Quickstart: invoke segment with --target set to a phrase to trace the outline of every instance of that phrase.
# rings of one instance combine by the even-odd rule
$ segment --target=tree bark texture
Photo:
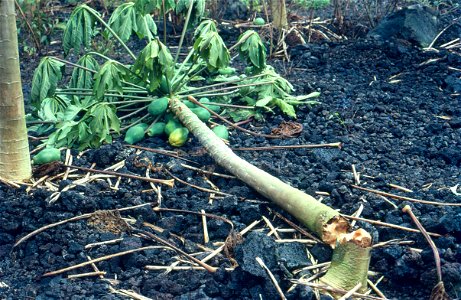
[[[27,180],[31,175],[31,168],[28,139],[25,118],[25,114],[20,73],[15,8],[14,0],[0,0],[0,177],[10,180]]]
[[[274,27],[280,30],[288,27],[287,13],[286,4],[285,0],[270,0],[272,18]]]

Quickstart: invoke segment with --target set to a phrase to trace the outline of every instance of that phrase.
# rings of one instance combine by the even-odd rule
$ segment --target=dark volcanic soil
[[[330,194],[317,198],[346,214],[351,214],[363,205],[362,217],[414,228],[412,221],[400,209],[408,203],[427,230],[444,235],[434,240],[441,254],[445,286],[454,299],[461,293],[461,209],[457,207],[429,205],[390,199],[355,189],[351,168],[354,164],[361,177],[360,185],[409,197],[433,201],[461,203],[461,199],[449,189],[461,183],[461,106],[459,72],[448,67],[460,68],[461,56],[447,51],[425,52],[405,43],[381,43],[359,40],[352,42],[309,45],[292,49],[292,62],[276,65],[294,84],[299,94],[321,91],[320,106],[299,108],[297,121],[305,127],[299,137],[285,140],[267,140],[232,131],[230,141],[231,147],[245,147],[343,142],[343,149],[240,151],[240,155],[260,168],[313,195],[318,191]],[[61,198],[48,205],[52,190],[40,188],[27,192],[0,184],[0,299],[128,299],[112,290],[132,290],[151,299],[279,299],[278,295],[269,278],[253,258],[261,257],[277,279],[289,299],[316,299],[311,288],[299,286],[289,291],[291,278],[310,277],[312,271],[292,272],[306,266],[330,260],[331,251],[321,244],[279,243],[262,220],[227,257],[223,252],[208,262],[220,270],[213,274],[202,270],[146,270],[145,265],[168,266],[182,257],[162,246],[110,259],[96,264],[98,269],[107,273],[101,278],[67,279],[68,275],[95,271],[91,266],[48,277],[41,277],[44,273],[81,263],[99,257],[145,246],[160,246],[156,242],[138,237],[128,232],[109,232],[95,226],[98,218],[79,220],[52,228],[34,236],[13,249],[15,241],[36,229],[51,223],[92,212],[157,202],[158,198],[145,181],[122,179],[116,191],[103,179],[62,191],[76,178],[55,182]],[[372,282],[383,276],[378,286],[389,299],[427,299],[437,280],[432,252],[421,235],[357,222],[357,226],[365,228],[372,233],[375,244],[395,239],[413,242],[404,244],[395,243],[373,250],[370,270],[374,272]],[[161,207],[207,212],[228,218],[238,231],[265,216],[278,228],[291,228],[274,214],[273,210],[286,215],[238,180],[212,176],[208,179],[222,191],[231,195],[209,202],[209,194],[177,182],[174,188],[162,187]],[[153,232],[200,259],[224,242],[231,228],[221,220],[208,218],[209,244],[204,244],[201,218],[191,214],[172,212],[157,213],[145,206],[119,213],[133,221],[133,226]],[[139,154],[118,142],[84,153],[80,158],[75,151],[73,164],[104,169],[126,158],[126,166],[118,171],[145,175],[147,161],[168,167],[171,173],[183,180],[210,189],[202,174],[182,167],[179,159],[145,151]],[[206,155],[183,154],[187,164],[226,173]],[[283,116],[269,116],[264,124],[246,124],[250,129],[268,132],[283,121]],[[141,146],[171,150],[162,139],[146,139]],[[201,146],[193,139],[183,150],[192,154]],[[168,174],[151,172],[151,178],[170,178]],[[295,238],[293,232],[279,232],[283,239]],[[89,247],[86,245],[115,239],[114,243]],[[412,190],[408,193],[390,186],[396,184]],[[143,227],[143,221],[155,225],[157,229]],[[25,92],[31,77],[24,77]],[[225,269],[239,264],[233,272]],[[115,224],[111,231],[121,228]]]

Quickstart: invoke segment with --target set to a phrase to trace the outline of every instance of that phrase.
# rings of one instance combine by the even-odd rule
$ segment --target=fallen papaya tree
[[[363,229],[359,229],[353,232],[349,232],[350,226],[347,220],[340,216],[339,212],[320,202],[311,196],[285,183],[279,179],[256,167],[238,156],[205,124],[184,104],[176,98],[171,98],[169,107],[181,121],[199,141],[217,163],[245,183],[292,215],[334,249],[331,265],[326,275],[321,278],[322,282],[339,289],[349,290],[360,284],[363,291],[367,286],[367,276],[370,258],[371,242],[371,235]]]
[[[295,217],[335,250],[330,268],[321,281],[336,288],[347,290],[360,286],[363,291],[367,285],[367,272],[370,259],[371,237],[367,232],[360,229],[350,233],[350,224],[335,210],[321,203],[314,198],[270,175],[238,157],[222,140],[228,138],[227,127],[220,125],[218,138],[217,126],[212,129],[206,124],[210,118],[210,111],[218,112],[236,121],[252,117],[262,119],[265,112],[279,111],[291,117],[296,117],[295,106],[305,104],[312,104],[311,98],[318,96],[317,92],[304,96],[292,96],[293,86],[266,63],[266,49],[257,32],[250,30],[243,33],[234,46],[228,49],[218,32],[216,25],[213,20],[205,20],[196,27],[194,34],[194,43],[184,60],[179,64],[167,47],[156,36],[156,27],[151,15],[152,10],[160,7],[147,5],[145,1],[138,0],[120,5],[112,14],[107,24],[100,14],[85,4],[77,7],[71,15],[64,33],[63,47],[65,56],[73,49],[76,54],[91,47],[91,39],[98,33],[103,32],[102,38],[117,40],[127,51],[134,64],[124,64],[95,51],[89,51],[75,63],[56,57],[43,58],[35,73],[31,92],[32,102],[37,108],[36,115],[40,120],[55,124],[40,130],[49,133],[45,145],[52,148],[67,147],[89,148],[112,142],[112,135],[126,131],[125,142],[132,144],[138,142],[148,135],[152,137],[167,135],[169,144],[178,148],[186,143],[190,131],[208,151],[214,160],[245,183]],[[181,42],[185,36],[188,21],[200,19],[204,0],[181,1],[175,12],[184,13],[187,1],[187,14]],[[133,33],[147,40],[147,46],[136,56],[125,44]],[[242,74],[230,66],[232,49],[237,50],[240,57],[249,65]],[[57,85],[62,78],[65,64],[74,68],[67,88],[59,89]],[[202,97],[198,103],[193,97]],[[180,43],[176,58],[182,48]],[[102,28],[96,28],[97,23],[101,24]]]

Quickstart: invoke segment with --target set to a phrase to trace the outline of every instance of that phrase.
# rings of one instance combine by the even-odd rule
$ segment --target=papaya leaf
[[[91,8],[85,4],[82,4],[74,9],[66,25],[64,32],[63,40],[63,44],[64,54],[67,56],[72,47],[77,55],[81,48],[90,47],[92,37],[94,36],[96,32],[94,28],[95,26],[95,15],[99,16],[99,13]]]
[[[202,35],[198,36],[194,44],[194,50],[198,53],[196,54],[206,62],[209,69],[214,70],[228,67],[230,60],[230,55],[228,50],[222,39],[218,33],[213,31],[209,31]]]
[[[141,15],[143,14],[137,14],[136,19],[137,30],[133,30],[141,40],[142,39],[146,37],[150,40],[156,35],[157,35],[157,28],[155,23],[151,15],[149,14]]]
[[[136,12],[133,2],[127,2],[117,7],[111,16],[108,23],[110,27],[120,38],[124,42],[128,41],[133,31],[135,32],[137,31]],[[112,35],[106,31],[105,35],[109,37]]]
[[[136,9],[143,13],[144,14],[150,14],[155,11],[159,11],[161,14],[165,14],[167,12],[171,10],[174,10],[176,6],[176,2],[173,0],[166,0],[164,1],[165,5],[165,11],[163,11],[163,0],[136,0],[135,3]]]
[[[95,81],[93,90],[95,95],[97,99],[103,98],[107,90],[117,90],[121,94],[123,93],[122,82],[124,78],[129,72],[129,70],[118,62],[112,60],[108,60],[101,68],[95,76]]]
[[[131,70],[137,75],[141,77],[144,81],[149,83],[149,88],[151,92],[157,89],[161,85],[163,74],[167,78],[171,78],[173,74],[174,59],[168,49],[158,38],[151,41],[141,52]]]
[[[40,108],[38,112],[38,116],[41,120],[48,121],[54,121],[54,122],[58,120],[58,115],[64,112],[70,103],[70,100],[66,97],[62,95],[58,96],[46,98],[40,102]]]
[[[255,104],[256,107],[263,107],[268,105],[273,99],[273,97],[269,96],[267,96],[263,98],[258,100]]]
[[[146,14],[151,13],[157,10],[160,10],[162,6],[162,0],[136,0],[134,3],[136,9],[144,14]]]
[[[75,105],[68,105],[65,110],[61,113],[58,119],[61,119],[65,121],[73,121],[79,114],[83,109],[82,107]]]
[[[67,121],[60,123],[56,126],[56,130],[51,134],[46,142],[47,145],[58,148],[64,146],[71,147],[77,142],[78,138],[77,126],[79,123],[75,121]]]
[[[118,133],[120,130],[120,121],[116,114],[116,110],[114,106],[107,102],[101,102],[93,105],[87,114],[90,119],[91,116],[91,120],[89,123],[89,129],[93,134],[98,136],[100,143],[105,142],[109,143],[112,142],[112,137],[109,131],[113,130]]]
[[[46,98],[54,96],[55,91],[58,83],[61,80],[64,69],[64,63],[56,60],[51,57],[46,57],[41,60],[39,65],[35,71],[32,82],[31,95],[31,100],[34,105],[38,107],[40,106],[39,102]]]
[[[266,68],[266,49],[259,35],[253,30],[250,30],[243,33],[239,38],[237,44],[238,44],[239,56],[248,63],[252,65],[254,73],[258,73]]]
[[[253,116],[254,116],[254,111],[247,109],[240,109],[238,110],[233,110],[228,112],[229,116],[233,119],[234,122],[238,122],[244,120],[246,120]]]
[[[245,103],[250,106],[256,106],[256,102],[257,102],[256,100],[250,97],[246,96],[245,96],[241,98],[241,101]]]
[[[293,105],[289,104],[283,100],[282,99],[274,98],[273,101],[276,106],[279,107],[282,112],[289,116],[293,118],[296,118],[296,115],[295,110]]]
[[[73,88],[90,89],[93,85],[93,79],[94,73],[87,70],[99,71],[100,67],[97,61],[93,57],[92,55],[84,55],[78,60],[77,64],[84,68],[75,67],[73,70],[70,83],[70,87]]]
[[[79,149],[84,149],[92,146],[91,142],[94,138],[92,132],[90,128],[86,122],[79,122],[77,126],[77,130],[78,134],[77,137],[79,144]]]
[[[175,8],[176,12],[176,14],[181,15],[181,14],[185,15],[188,12],[191,1],[193,1],[193,6],[190,19],[191,22],[194,23],[200,20],[203,16],[205,12],[205,5],[206,0],[179,0],[178,1]]]
[[[201,22],[196,29],[194,33],[194,39],[197,39],[199,36],[207,34],[209,32],[217,32],[216,24],[213,20],[209,19],[208,19]]]
[[[132,2],[128,2],[119,6],[112,14],[109,20],[109,26],[120,38],[124,42],[128,41],[133,33],[136,33],[139,38],[142,39],[146,37],[150,40],[157,34],[157,27],[152,17],[149,13],[145,13],[145,7],[137,5]],[[109,37],[112,36],[107,29],[104,36]]]
[[[281,76],[270,66],[266,66],[264,70],[260,71],[260,76],[242,81],[242,85],[253,85],[251,86],[247,86],[239,87],[239,93],[242,99],[258,99],[256,102],[252,103],[247,102],[247,104],[252,105],[259,108],[263,108],[267,111],[272,111],[273,107],[278,107],[283,113],[293,118],[296,118],[295,108],[294,105],[302,98],[291,96],[290,93],[294,90],[292,85],[287,80]]]

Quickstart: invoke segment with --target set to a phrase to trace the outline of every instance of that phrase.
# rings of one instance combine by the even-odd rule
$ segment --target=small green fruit
[[[166,124],[164,130],[165,134],[169,136],[175,129],[180,128],[182,127],[181,123],[178,120],[174,119],[170,119]]]
[[[125,137],[124,141],[129,144],[134,144],[140,141],[144,138],[145,134],[145,130],[148,128],[148,124],[142,123],[140,123],[128,129],[125,135]]]
[[[159,88],[160,92],[164,94],[169,94],[169,91],[167,81],[165,76],[162,76],[162,78]]]
[[[148,107],[148,111],[151,115],[156,116],[163,114],[167,109],[168,107],[168,99],[167,97],[163,97],[154,100],[150,103]]]
[[[169,136],[169,138],[168,140],[170,144],[171,145],[175,147],[180,147],[185,144],[188,138],[189,131],[187,128],[183,127],[175,129]]]
[[[227,140],[229,139],[229,133],[227,127],[223,125],[217,125],[219,126],[215,126],[212,130],[218,137],[222,139]]]
[[[196,114],[199,119],[203,122],[207,122],[210,118],[211,116],[210,112],[206,110],[207,109],[200,107],[196,107],[198,108],[192,108],[191,111],[195,114]]]
[[[32,161],[33,165],[40,165],[49,163],[54,161],[58,161],[61,160],[61,154],[59,149],[53,148],[45,148],[35,155]]]
[[[197,107],[193,102],[186,100],[181,101],[189,108],[193,108]]]
[[[150,127],[147,132],[147,135],[153,137],[151,136],[156,136],[163,135],[164,133],[165,128],[166,124],[163,122],[157,122]]]
[[[258,17],[254,19],[253,24],[259,26],[265,25],[265,20],[263,18],[259,17]]]
[[[206,104],[210,102],[210,100],[208,98],[204,97],[199,100],[200,103],[205,105],[205,106],[211,110],[216,113],[219,113],[221,111],[221,107],[217,105],[209,104],[210,105]]]

